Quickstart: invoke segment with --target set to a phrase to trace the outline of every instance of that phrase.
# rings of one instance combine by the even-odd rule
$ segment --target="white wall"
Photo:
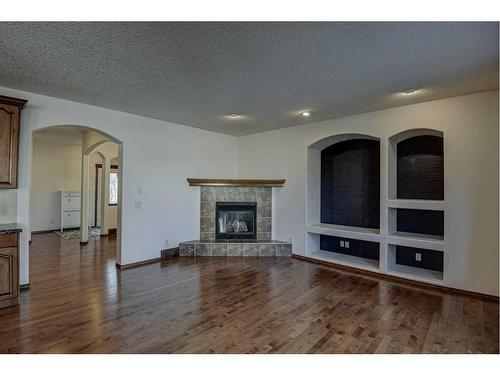
[[[177,246],[178,242],[199,237],[199,189],[187,187],[186,177],[234,177],[236,173],[236,158],[227,156],[236,154],[237,142],[235,137],[220,134],[125,113],[1,87],[0,92],[4,95],[28,99],[28,104],[22,114],[19,169],[19,187],[17,191],[17,220],[24,228],[20,241],[21,285],[29,282],[29,249],[28,245],[31,160],[32,132],[37,129],[57,125],[75,125],[86,126],[107,133],[123,143],[122,164],[122,243],[119,263],[126,264],[159,257],[161,249]],[[134,208],[136,201],[141,203],[141,209]],[[140,187],[143,193],[138,193]]]
[[[445,285],[456,288],[497,295],[499,282],[498,275],[499,260],[498,249],[498,167],[498,91],[486,92],[373,112],[247,136],[238,138],[238,176],[242,178],[287,178],[284,188],[276,189],[276,208],[275,239],[280,240],[293,239],[293,253],[304,254],[305,244],[306,202],[307,147],[318,140],[332,135],[346,133],[361,133],[381,138],[381,193],[384,201],[388,196],[387,177],[387,161],[388,139],[391,135],[412,128],[431,128],[444,132],[445,157],[445,226],[446,230]]]
[[[15,190],[7,189],[0,189],[0,224],[11,223],[15,223],[17,219],[17,195]]]
[[[30,207],[31,213],[31,231],[54,230],[60,228],[60,190],[80,191],[81,165],[82,146],[77,144],[71,144],[52,141],[47,141],[34,135],[33,139],[32,170],[32,178],[31,201]]]

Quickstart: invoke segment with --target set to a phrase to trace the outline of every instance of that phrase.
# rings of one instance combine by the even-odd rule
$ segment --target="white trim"
[[[305,226],[306,232],[311,233],[323,235],[336,236],[367,241],[378,242],[380,239],[380,233],[378,229],[367,228],[346,226],[340,225],[318,223]]]

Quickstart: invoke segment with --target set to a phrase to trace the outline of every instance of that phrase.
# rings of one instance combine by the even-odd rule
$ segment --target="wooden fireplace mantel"
[[[274,179],[270,180],[264,179],[209,179],[187,178],[189,186],[227,186],[250,187],[281,187],[285,184],[286,180],[284,179]]]

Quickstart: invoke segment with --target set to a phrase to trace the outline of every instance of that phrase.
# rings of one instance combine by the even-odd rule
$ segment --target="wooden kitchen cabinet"
[[[26,100],[3,96],[0,95],[0,189],[13,189],[17,188],[18,154],[19,139],[21,112],[27,102]]]
[[[2,232],[2,228],[5,225],[0,225],[0,308],[14,306],[19,304],[19,295],[20,291],[19,276],[18,238],[19,234],[18,229],[12,229]]]

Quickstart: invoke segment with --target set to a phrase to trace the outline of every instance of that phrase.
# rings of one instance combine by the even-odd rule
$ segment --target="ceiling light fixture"
[[[304,117],[309,117],[311,113],[307,111],[305,111],[300,114]]]
[[[408,89],[402,92],[405,95],[410,95],[415,93],[419,90],[415,88],[411,88],[409,89]]]
[[[226,115],[227,118],[232,119],[237,119],[242,117],[241,115],[236,113],[234,113]]]

